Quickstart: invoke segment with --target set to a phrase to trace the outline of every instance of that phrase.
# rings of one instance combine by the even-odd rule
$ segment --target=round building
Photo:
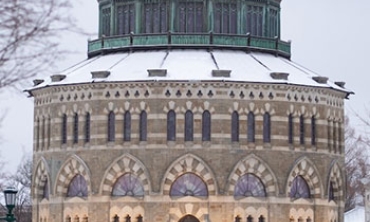
[[[33,201],[33,222],[284,222],[343,222],[345,190],[344,155],[344,101],[351,93],[342,82],[333,82],[290,60],[290,42],[280,41],[280,0],[177,0],[99,0],[99,38],[88,42],[88,59],[45,80],[34,80],[34,86],[27,90],[34,99],[34,158],[32,195]]]

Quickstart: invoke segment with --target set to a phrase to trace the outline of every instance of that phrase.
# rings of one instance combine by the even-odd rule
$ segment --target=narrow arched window
[[[338,149],[339,153],[342,153],[342,128],[341,128],[342,126],[340,122],[338,122],[338,137],[337,135],[338,139]]]
[[[71,217],[69,216],[66,217],[66,222],[71,222]]]
[[[258,222],[265,222],[265,217],[264,219],[263,215],[260,215],[259,219],[258,217]]]
[[[48,120],[48,124],[47,135],[48,133],[47,138],[47,146],[50,147],[51,135],[51,119],[49,116]]]
[[[250,214],[247,218],[247,222],[253,222],[253,218]]]
[[[327,122],[327,144],[330,151],[331,149],[331,136],[332,138],[331,133],[332,129],[331,126],[331,122],[329,119]]]
[[[175,141],[176,139],[176,115],[174,111],[172,110],[170,110],[167,115],[167,140],[170,141]]]
[[[211,116],[210,112],[206,110],[206,111],[203,112],[202,117],[202,141],[210,141],[211,139]]]
[[[78,124],[79,118],[77,113],[75,113],[74,118],[73,133],[73,143],[78,143]]]
[[[291,185],[290,196],[292,198],[309,198],[310,196],[310,192],[308,184],[302,176],[296,176],[293,181]]]
[[[45,141],[46,137],[45,139],[46,126],[45,121],[45,117],[43,117],[42,122],[42,137],[41,135],[42,139],[41,141],[42,143],[42,148],[45,149]]]
[[[333,181],[330,181],[329,186],[329,193],[328,198],[329,196],[329,201],[335,200],[334,191]]]
[[[271,121],[270,114],[266,112],[263,117],[263,142],[266,143],[270,143],[271,141]]]
[[[253,112],[249,112],[247,118],[247,138],[248,142],[253,142],[254,144],[255,140],[255,117]]]
[[[120,219],[118,215],[116,214],[113,218],[113,222],[119,222],[120,220],[118,219]]]
[[[235,185],[234,196],[237,197],[246,197],[250,196],[257,197],[265,197],[266,195],[265,188],[261,180],[256,175],[249,173],[247,173],[239,178]]]
[[[47,179],[46,179],[44,183],[42,197],[44,199],[48,199],[49,197],[49,183]]]
[[[217,33],[236,33],[237,31],[237,4],[234,0],[229,2],[221,2],[215,3],[214,8],[214,32]]]
[[[124,114],[124,141],[130,141],[131,139],[131,113],[128,111],[127,110]]]
[[[204,10],[204,4],[203,2],[191,1],[179,1],[177,9],[177,14],[176,18],[177,22],[177,31],[180,32],[193,33],[197,32],[201,32],[203,31],[204,21],[204,16],[203,18]]]
[[[316,121],[315,116],[312,116],[311,119],[311,145],[316,145]]]
[[[207,187],[204,181],[198,176],[192,173],[185,173],[176,179],[172,185],[170,189],[170,196],[174,197],[189,196],[199,196],[204,197],[208,196],[208,192]]]
[[[262,36],[263,34],[263,15],[264,11],[263,7],[259,6],[252,5],[248,5],[247,7],[246,18],[246,22],[243,24],[246,24],[246,33],[250,33],[253,36]]]
[[[293,144],[294,132],[294,126],[293,115],[291,114],[289,114],[288,119],[288,140],[289,144]]]
[[[67,197],[86,197],[88,193],[87,183],[83,176],[79,174],[77,174],[71,181],[68,188]]]
[[[143,18],[144,32],[147,33],[164,33],[168,31],[168,19],[167,8],[168,6],[166,1],[161,2],[161,1],[157,2],[145,2],[144,5],[144,13]]]
[[[140,114],[140,124],[139,128],[140,132],[139,131],[140,137],[140,141],[147,141],[147,115],[146,111],[142,111]]]
[[[231,123],[231,138],[232,142],[238,142],[239,140],[239,115],[235,110],[232,114]]]
[[[302,114],[300,117],[300,144],[303,145],[304,145],[305,141],[305,128],[304,121],[304,117]]]
[[[332,138],[333,142],[332,141],[334,151],[337,152],[337,126],[336,128],[337,123],[333,121],[333,125],[332,129],[333,133],[332,136],[333,134]]]
[[[116,9],[116,13],[117,23],[116,25],[117,31],[116,31],[118,35],[127,34],[131,32],[135,32],[135,4],[132,2],[127,1],[123,4],[118,3]]]
[[[115,115],[113,111],[110,111],[108,115],[108,142],[111,142],[115,140]]]
[[[36,150],[39,150],[40,146],[40,121],[37,117],[36,124]]]
[[[139,178],[131,173],[127,173],[122,176],[118,178],[113,187],[112,194],[112,196],[124,196],[139,197],[143,197],[144,195],[144,188]]]
[[[85,116],[85,141],[86,143],[90,142],[90,129],[91,121],[91,117],[89,112],[87,112]]]
[[[193,125],[194,123],[193,118],[193,114],[189,109],[187,112],[186,110],[185,117],[185,141],[193,141]]]
[[[62,119],[62,125],[61,129],[62,128],[61,133],[62,135],[61,134],[62,140],[62,144],[66,144],[67,140],[67,115],[65,114],[63,114]]]

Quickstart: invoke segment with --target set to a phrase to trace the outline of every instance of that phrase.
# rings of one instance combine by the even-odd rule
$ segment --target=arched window
[[[167,7],[166,1],[160,1],[158,2],[145,2],[144,5],[144,18],[143,16],[144,32],[147,33],[163,33],[168,31]]]
[[[294,128],[293,115],[291,114],[289,114],[288,119],[288,140],[289,144],[293,144],[294,132]]]
[[[143,197],[144,195],[144,188],[142,184],[139,179],[134,175],[130,173],[128,173],[118,178],[113,187],[112,194],[112,196],[124,196],[139,197]]]
[[[263,142],[266,143],[270,143],[271,141],[271,121],[270,114],[266,112],[263,117]]]
[[[68,188],[67,197],[87,197],[88,192],[87,183],[83,176],[79,174],[77,174],[71,181]]]
[[[275,9],[270,8],[269,11],[269,27],[268,31],[269,37],[275,38],[273,37],[279,37],[279,33],[278,32],[279,28],[278,11]]]
[[[329,201],[334,201],[335,200],[334,189],[333,183],[334,182],[330,181],[329,186],[329,193],[328,198],[329,196]]]
[[[118,215],[116,214],[113,218],[113,222],[119,222],[120,220],[118,219],[120,219]]]
[[[332,141],[334,151],[337,152],[337,128],[336,126],[337,124],[334,120],[333,123],[333,128],[332,126],[333,135],[332,133],[333,137],[332,136],[333,143]]]
[[[253,222],[253,218],[250,214],[247,218],[247,222]]]
[[[187,112],[186,110],[185,117],[185,130],[184,128],[185,134],[185,141],[193,141],[193,114],[189,109]]]
[[[255,141],[255,117],[253,112],[249,112],[247,118],[247,129],[248,127],[247,135],[248,133],[247,138],[248,142],[250,142],[254,143]]]
[[[42,144],[42,148],[45,148],[45,133],[46,129],[45,128],[46,126],[45,121],[45,117],[43,117],[42,122],[42,141],[41,139]]]
[[[192,173],[185,173],[176,179],[174,183],[172,185],[170,191],[170,196],[174,197],[187,196],[197,196],[204,197],[208,196],[208,192],[207,187],[204,181],[198,176]]]
[[[113,142],[115,139],[115,115],[113,111],[110,111],[108,115],[108,142]]]
[[[139,128],[140,132],[139,131],[140,137],[140,141],[147,141],[147,115],[146,111],[142,111],[140,114],[140,124]]]
[[[44,183],[42,197],[44,199],[49,199],[49,183],[47,179],[46,179]]]
[[[48,133],[47,138],[47,146],[50,147],[51,135],[51,119],[49,116],[48,120],[48,124],[47,135]]]
[[[67,115],[65,114],[63,114],[62,119],[62,128],[61,126],[62,130],[61,129],[62,133],[61,131],[62,134],[62,144],[66,144],[67,140]]]
[[[315,116],[312,116],[311,119],[311,145],[316,145],[316,121]]]
[[[312,220],[309,216],[306,220],[306,222],[312,222]]]
[[[111,28],[110,30],[111,24],[111,8],[109,7],[105,7],[101,9],[101,35],[108,36],[110,36]]]
[[[291,198],[310,198],[310,192],[308,184],[302,176],[296,176],[293,181],[291,186],[290,195]]]
[[[329,119],[327,122],[327,144],[330,151],[331,147],[331,137],[332,139],[331,133],[332,129],[331,126],[331,122]]]
[[[129,111],[126,111],[124,114],[124,141],[130,141],[131,139],[131,115]]]
[[[179,222],[200,222],[197,218],[192,215],[186,215],[180,219]]]
[[[241,222],[241,218],[238,214],[235,218],[235,222]]]
[[[77,113],[75,113],[74,118],[73,133],[73,143],[78,143],[78,124],[79,118]]]
[[[342,128],[341,128],[342,126],[340,122],[339,121],[337,126],[338,128],[338,137],[337,135],[338,139],[338,152],[341,153],[342,153]]]
[[[127,1],[123,2],[117,3],[116,10],[117,25],[116,23],[117,30],[117,35],[128,34],[131,32],[135,32],[135,5],[133,1]]]
[[[234,195],[236,197],[247,197],[251,196],[256,197],[265,197],[266,195],[265,188],[262,182],[258,177],[253,174],[249,173],[247,173],[239,178],[235,186]]]
[[[231,1],[229,2],[221,2],[215,3],[214,8],[214,32],[217,33],[231,33],[235,34],[237,31],[237,5],[235,1]]]
[[[39,150],[40,146],[40,122],[39,118],[37,118],[36,123],[36,150]]]
[[[232,114],[231,123],[231,138],[232,142],[238,142],[239,140],[239,115],[235,110]]]
[[[71,222],[71,217],[68,215],[66,218],[66,222]]]
[[[176,139],[176,115],[174,111],[172,110],[170,110],[167,115],[167,140],[170,141],[175,141]]]
[[[211,139],[211,117],[210,112],[206,110],[206,111],[203,112],[202,117],[202,141],[210,141]]]
[[[204,15],[204,3],[201,1],[181,1],[178,3],[177,12],[177,25],[178,23],[177,31],[180,32],[192,33],[197,32],[201,32],[203,31]]]
[[[259,219],[258,217],[258,222],[265,222],[265,217],[264,219],[263,215],[260,215]]]
[[[299,217],[298,220],[298,222],[304,222],[303,218],[301,217]]]
[[[303,145],[304,145],[305,141],[305,128],[304,121],[304,117],[302,114],[300,117],[300,144]]]
[[[246,29],[246,33],[250,33],[253,36],[262,36],[263,34],[263,7],[261,6],[249,5],[247,6],[246,19]]]
[[[90,131],[91,117],[89,112],[86,112],[85,119],[85,141],[86,143],[90,142]]]

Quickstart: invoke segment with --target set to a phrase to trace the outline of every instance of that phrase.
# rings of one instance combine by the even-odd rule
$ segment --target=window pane
[[[130,141],[131,139],[131,115],[129,111],[126,111],[124,115],[124,141]]]
[[[249,197],[247,196],[260,197],[266,197],[265,188],[263,184],[259,178],[253,174],[248,173],[240,177],[237,182],[235,187],[234,196],[238,197],[242,196]]]
[[[289,114],[288,121],[288,140],[289,144],[293,144],[293,134],[294,130],[293,132],[294,127],[293,122],[293,115],[291,114]]]
[[[108,116],[108,141],[111,142],[115,140],[115,115],[113,111],[110,111],[109,115]]]
[[[130,173],[127,173],[117,179],[117,180],[113,187],[112,196],[125,196],[140,197],[144,196],[144,188],[139,179],[134,175]]]
[[[147,139],[147,113],[144,111],[142,111],[140,115],[140,141],[146,141]]]
[[[192,173],[185,173],[176,179],[174,183],[172,184],[170,192],[170,196],[201,196],[205,197],[208,196],[208,193],[206,185],[202,179],[198,176]]]
[[[193,114],[192,112],[188,110],[185,114],[185,141],[193,141]]]
[[[88,190],[86,181],[82,175],[79,174],[75,176],[70,183],[67,194],[68,197],[86,197],[88,193]]]
[[[247,131],[248,135],[247,138],[248,142],[255,142],[255,118],[253,113],[249,111],[247,120],[248,128],[248,133]]]
[[[270,115],[269,113],[265,113],[263,119],[263,142],[266,143],[270,143],[271,141],[271,124]]]
[[[65,114],[63,114],[62,121],[62,144],[65,144],[67,140],[67,115]]]
[[[85,140],[86,144],[88,142],[90,142],[90,113],[86,113],[85,126]]]
[[[300,144],[302,145],[305,143],[304,139],[305,141],[305,134],[304,117],[302,114],[300,117]]]
[[[110,29],[111,21],[110,23],[111,17],[111,12],[110,8],[105,8],[103,9],[102,10],[102,35],[109,36],[110,36]]]
[[[167,119],[167,140],[170,141],[175,141],[176,139],[176,115],[174,111],[172,110],[168,112]]]
[[[78,143],[78,122],[79,120],[78,115],[76,112],[74,116],[74,120],[73,135],[73,141],[74,143]]]
[[[308,185],[304,178],[302,176],[298,176],[293,180],[290,193],[290,197],[293,198],[308,198],[310,197],[310,193]]]
[[[208,111],[204,111],[202,117],[202,141],[210,141],[211,137],[211,119],[210,112]]]
[[[232,136],[231,134],[232,143],[233,142],[238,142],[239,140],[239,115],[235,110],[232,114],[231,129]]]
[[[311,143],[312,145],[316,145],[316,121],[314,116],[312,116],[311,119]]]

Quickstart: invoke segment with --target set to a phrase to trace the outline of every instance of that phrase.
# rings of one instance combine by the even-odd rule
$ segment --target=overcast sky
[[[292,60],[314,71],[323,76],[327,76],[332,81],[346,81],[346,87],[356,92],[346,103],[346,111],[354,121],[353,109],[362,115],[366,115],[365,106],[370,107],[369,88],[370,75],[369,71],[370,61],[370,0],[283,0],[281,5],[282,9],[281,14],[282,40],[292,40]],[[7,170],[14,171],[19,163],[23,152],[32,152],[33,100],[25,94],[1,92],[0,97],[0,111],[7,113],[0,129],[0,141],[1,155],[8,164]],[[98,13],[96,0],[80,0],[75,3],[73,12],[79,24],[86,32],[91,33],[90,39],[96,38],[98,24],[97,19]],[[87,36],[81,36],[70,34],[63,37],[63,47],[69,50],[75,50],[73,54],[67,56],[60,64],[59,69],[63,69],[80,61],[86,59]],[[360,131],[365,129],[356,122],[356,126]],[[46,76],[38,76],[41,78]]]

